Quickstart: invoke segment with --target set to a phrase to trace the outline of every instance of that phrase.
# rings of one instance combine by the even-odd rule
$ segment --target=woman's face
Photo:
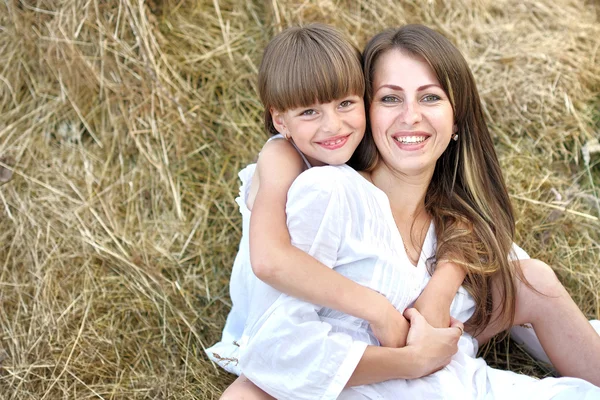
[[[415,175],[425,173],[433,173],[435,163],[448,146],[455,129],[452,105],[427,62],[423,59],[407,55],[394,48],[380,56],[375,65],[372,102],[369,110],[371,126],[374,140],[382,159],[388,167],[397,172],[407,175]]]

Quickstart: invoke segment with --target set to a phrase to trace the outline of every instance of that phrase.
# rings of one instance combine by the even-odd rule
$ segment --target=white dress
[[[231,288],[244,294],[246,302],[241,297],[233,298],[234,306],[223,335],[224,340],[213,348],[221,349],[220,364],[232,371],[233,362],[256,384],[268,393],[280,399],[395,399],[431,398],[450,399],[493,399],[514,398],[549,399],[556,395],[578,398],[600,398],[600,389],[582,380],[570,378],[548,378],[540,380],[506,371],[490,369],[482,358],[476,359],[477,343],[467,333],[461,338],[458,353],[446,368],[427,377],[413,380],[396,380],[344,389],[367,345],[379,344],[365,321],[328,309],[309,304],[278,292],[266,285],[258,291],[260,283],[254,276],[233,274]],[[409,262],[393,219],[386,195],[347,166],[314,168],[302,174],[289,190],[287,207],[288,225],[293,244],[349,278],[384,294],[399,311],[403,311],[415,301],[430,278],[425,264],[435,250],[435,234],[432,228],[428,232],[417,268]],[[473,299],[461,288],[452,305],[451,314],[464,322],[472,314],[474,307]],[[242,301],[247,318],[234,318],[237,300]],[[233,323],[234,319],[244,321],[240,336],[228,327],[242,325]],[[526,254],[515,246],[517,257],[526,258]],[[231,354],[225,366],[223,354]],[[235,345],[225,342],[231,338],[237,341]]]
[[[242,183],[239,190],[239,195],[235,200],[242,216],[242,235],[238,251],[232,269],[230,280],[230,295],[232,306],[224,327],[221,341],[206,350],[206,353],[211,360],[226,370],[237,375],[241,374],[239,363],[240,347],[244,347],[248,337],[244,332],[248,321],[256,321],[275,301],[282,294],[257,278],[253,273],[250,261],[249,239],[251,210],[247,206],[246,202],[250,189],[251,182],[256,169],[256,164],[250,164],[240,171],[238,175]],[[306,167],[311,168],[310,164],[302,152],[292,143],[303,160]],[[271,136],[268,141],[279,139],[285,140],[282,134]]]

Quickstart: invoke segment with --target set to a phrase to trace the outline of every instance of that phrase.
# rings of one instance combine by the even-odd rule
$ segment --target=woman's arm
[[[283,140],[274,140],[267,143],[261,153],[257,165],[259,185],[252,211],[250,223],[250,251],[252,268],[257,277],[279,291],[314,304],[337,310],[368,321],[382,345],[390,347],[399,347],[404,345],[409,323],[391,304],[384,296],[341,275],[301,250],[292,245],[286,222],[285,209],[288,189],[303,169],[303,161],[291,144]],[[332,266],[336,260],[333,258],[324,262]]]
[[[464,268],[455,263],[442,261],[438,263],[432,277],[415,303],[414,306],[425,318],[432,326],[439,328],[448,327],[451,321],[450,314],[450,307],[454,298],[466,275]]]

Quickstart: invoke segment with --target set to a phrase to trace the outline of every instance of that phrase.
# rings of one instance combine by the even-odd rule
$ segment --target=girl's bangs
[[[329,54],[325,57],[317,52],[307,52],[307,54],[298,54],[296,58],[287,60],[292,65],[282,65],[280,70],[289,71],[289,75],[279,77],[277,84],[273,88],[271,100],[273,107],[279,110],[286,110],[296,108],[306,107],[316,103],[327,103],[351,95],[363,96],[365,88],[364,79],[358,56],[354,54],[350,55]]]

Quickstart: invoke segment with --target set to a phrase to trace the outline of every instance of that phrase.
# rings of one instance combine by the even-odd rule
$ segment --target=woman
[[[536,261],[509,262],[514,226],[510,205],[488,130],[484,122],[474,81],[462,56],[444,37],[422,26],[408,26],[396,31],[387,31],[375,37],[365,49],[365,67],[372,136],[367,136],[356,165],[365,171],[360,175],[348,167],[328,167],[310,170],[297,179],[288,196],[288,223],[294,244],[320,259],[333,260],[337,271],[382,293],[401,311],[414,302],[429,279],[426,261],[451,262],[463,265],[467,272],[466,285],[472,296],[460,289],[451,309],[452,315],[468,323],[481,341],[515,323],[531,322],[551,360],[560,372],[598,382],[600,340],[546,265]],[[280,398],[415,398],[480,398],[529,397],[538,398],[599,396],[600,390],[583,380],[568,378],[536,380],[509,372],[490,369],[481,359],[474,359],[477,344],[468,333],[461,338],[458,353],[445,369],[420,379],[406,380],[428,374],[423,367],[436,354],[417,354],[374,346],[377,342],[363,321],[281,295],[254,326],[240,362],[242,370],[259,387]],[[423,337],[422,322],[409,311],[413,324],[407,348]],[[518,259],[527,257],[515,247]],[[568,319],[570,328],[558,323]]]
[[[399,136],[390,130],[398,129],[398,118],[405,118],[403,128],[429,122],[432,127],[442,123],[438,114],[441,106],[410,108],[411,103],[401,107],[402,95],[385,84],[406,77],[425,60],[430,66],[433,74],[431,78],[442,92],[431,94],[446,96],[453,113],[452,133],[445,136],[450,145],[443,141],[431,152],[436,166],[430,178],[421,177],[419,182],[428,182],[415,222],[416,227],[420,219],[426,224],[430,215],[436,228],[438,243],[435,258],[439,260],[453,260],[464,265],[468,275],[465,285],[476,300],[477,307],[468,324],[481,344],[510,326],[531,323],[536,328],[541,342],[558,372],[564,375],[582,377],[600,386],[600,339],[547,265],[535,260],[518,263],[509,262],[509,252],[514,236],[514,217],[491,137],[486,126],[474,79],[464,59],[457,49],[442,36],[422,26],[409,26],[396,30],[388,30],[374,37],[364,51],[367,101],[370,112],[371,131],[367,133],[363,148],[357,151],[353,166],[358,170],[368,171],[376,186],[384,190],[392,202],[392,194],[375,180],[388,168],[406,177],[412,170],[418,173],[422,158],[417,147],[397,150],[385,139],[386,131],[393,138]],[[403,237],[410,234],[413,218],[407,213],[395,219]],[[494,297],[494,310],[486,309],[486,300],[492,293]],[[575,332],[562,321],[568,321],[582,328]],[[561,338],[582,344],[566,347]],[[532,285],[547,296],[538,296],[527,283]],[[402,67],[395,63],[400,60],[407,61]]]

